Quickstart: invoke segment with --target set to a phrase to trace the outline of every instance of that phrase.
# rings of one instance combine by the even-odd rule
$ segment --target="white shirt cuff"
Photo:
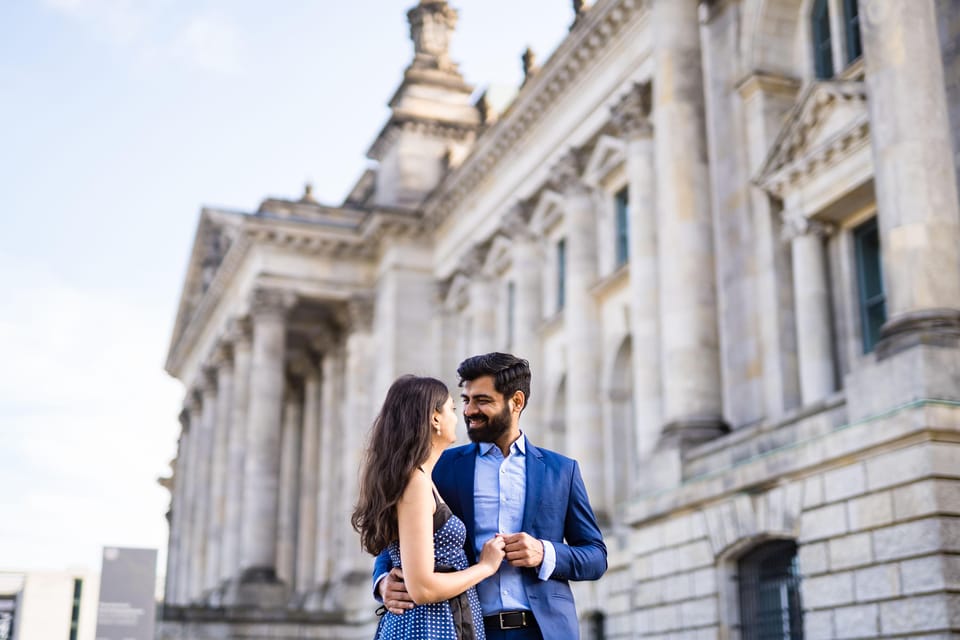
[[[383,572],[377,576],[374,582],[374,597],[377,602],[383,603],[380,593],[379,585],[383,579],[389,575],[389,572]]]
[[[553,543],[545,540],[541,540],[543,547],[543,559],[538,572],[538,578],[543,581],[548,580],[554,572],[556,565],[556,551]]]

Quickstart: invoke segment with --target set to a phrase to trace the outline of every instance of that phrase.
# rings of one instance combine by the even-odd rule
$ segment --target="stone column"
[[[233,347],[233,401],[230,410],[230,428],[228,434],[224,521],[220,565],[220,577],[222,581],[239,577],[240,567],[240,548],[246,430],[250,386],[251,330],[249,319],[235,319],[230,323],[226,337]]]
[[[295,580],[296,551],[297,543],[296,537],[298,528],[297,515],[300,489],[299,484],[300,469],[299,465],[302,431],[302,397],[299,387],[289,386],[286,393],[282,423],[281,446],[280,479],[278,507],[277,542],[277,574],[280,581],[291,586]]]
[[[590,290],[597,280],[597,255],[596,218],[592,193],[581,177],[581,160],[576,152],[570,151],[555,168],[555,179],[564,196],[564,236],[566,244],[566,299],[563,313],[564,331],[566,338],[566,365],[567,387],[565,415],[567,423],[567,453],[579,459],[586,488],[599,508],[597,497],[605,494],[603,479],[603,439],[601,430],[600,393],[600,358],[599,313]],[[601,520],[609,514],[610,505],[596,509]]]
[[[212,362],[217,372],[217,395],[216,416],[212,441],[210,461],[210,491],[211,499],[207,515],[207,560],[205,572],[205,590],[211,593],[215,592],[220,585],[221,570],[222,540],[225,516],[225,493],[227,478],[228,439],[233,398],[234,371],[231,350],[227,344],[222,344],[216,350]],[[220,597],[215,594],[212,602],[217,603]]]
[[[372,325],[373,317],[373,299],[363,296],[356,296],[348,304],[349,330],[344,346],[343,391],[344,408],[343,425],[340,435],[338,487],[335,514],[336,541],[335,576],[338,581],[337,609],[362,617],[370,585],[370,564],[360,546],[359,537],[348,520],[359,494],[359,470],[365,439],[376,415],[371,398],[371,383],[374,373]]]
[[[164,600],[170,604],[180,604],[180,588],[183,578],[184,533],[187,526],[186,486],[189,481],[187,475],[187,467],[189,452],[189,435],[190,423],[189,412],[185,407],[178,416],[181,427],[181,433],[178,443],[178,448],[173,477],[172,506],[172,518],[168,548],[168,572]]]
[[[832,332],[830,321],[830,304],[824,238],[829,234],[829,226],[807,218],[801,213],[785,215],[784,230],[786,237],[790,240],[793,266],[794,295],[801,398],[804,406],[823,399],[836,390]]]
[[[629,222],[630,325],[631,343],[631,364],[633,379],[634,425],[637,461],[647,459],[654,449],[662,422],[661,396],[660,328],[656,199],[656,179],[652,125],[650,121],[651,87],[647,85],[634,85],[612,112],[613,121],[626,142],[626,166],[628,178]]]
[[[511,259],[515,290],[515,304],[513,320],[513,339],[508,349],[515,355],[528,360],[531,368],[531,397],[522,415],[521,424],[525,432],[535,434],[536,442],[544,442],[546,427],[542,422],[545,406],[545,371],[542,365],[542,350],[540,342],[539,327],[543,319],[541,271],[543,266],[541,245],[528,226],[531,210],[527,204],[517,204],[505,217],[502,226],[504,231],[512,240]]]
[[[651,29],[654,36],[654,146],[657,183],[657,242],[670,250],[660,252],[658,268],[664,429],[661,442],[670,448],[704,441],[726,431],[723,423],[714,255],[705,131],[698,10],[698,0],[653,0]]]
[[[498,312],[503,312],[504,308],[499,302],[496,287],[496,281],[484,272],[479,261],[473,263],[469,271],[472,278],[469,287],[469,311],[471,323],[470,350],[472,354],[478,354],[490,352],[495,349],[497,316]]]
[[[320,372],[310,355],[306,353],[290,364],[295,373],[303,379],[303,395],[302,444],[300,454],[300,477],[299,482],[297,548],[296,552],[295,591],[299,594],[305,594],[314,586],[316,577],[317,514],[319,485],[320,405],[321,383]]]
[[[216,419],[217,391],[214,370],[206,369],[201,375],[200,385],[201,403],[201,419],[197,435],[197,454],[192,466],[196,489],[196,495],[193,506],[193,518],[195,525],[193,529],[192,542],[193,549],[191,575],[191,601],[203,601],[206,597],[206,568],[208,560],[207,538],[208,528],[208,514],[211,502],[210,482],[211,472],[211,456]]]
[[[319,494],[317,498],[315,560],[314,578],[316,587],[305,600],[304,608],[315,611],[327,608],[326,596],[333,578],[334,548],[334,536],[336,500],[341,488],[337,470],[340,453],[339,437],[343,424],[342,416],[343,402],[343,353],[339,343],[340,337],[333,329],[327,328],[322,334],[315,337],[312,344],[313,348],[321,354],[320,423],[318,462],[318,484]]]
[[[950,134],[944,74],[933,0],[860,0],[861,32],[865,57],[878,211],[888,319],[882,330],[877,352],[881,358],[916,343],[955,345],[960,332],[960,208]]]
[[[195,558],[194,540],[196,527],[195,504],[200,487],[195,475],[197,462],[202,418],[202,412],[197,392],[191,389],[187,394],[185,405],[186,418],[189,422],[188,433],[188,445],[184,462],[185,479],[183,489],[182,529],[181,533],[177,596],[178,604],[186,605],[193,599],[193,575],[198,567]]]
[[[280,606],[286,602],[287,587],[278,581],[276,551],[280,470],[280,440],[284,386],[284,365],[286,338],[286,317],[295,300],[293,293],[276,290],[260,289],[254,292],[251,302],[253,332],[243,491],[244,499],[241,532],[241,584],[232,601],[238,605]]]

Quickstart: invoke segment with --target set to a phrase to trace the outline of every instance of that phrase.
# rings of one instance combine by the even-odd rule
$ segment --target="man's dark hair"
[[[494,352],[468,358],[459,364],[457,372],[460,379],[459,384],[462,388],[464,382],[471,381],[487,375],[492,376],[495,390],[508,399],[518,390],[522,391],[525,399],[524,404],[524,409],[530,398],[530,389],[531,373],[528,361],[506,353]]]

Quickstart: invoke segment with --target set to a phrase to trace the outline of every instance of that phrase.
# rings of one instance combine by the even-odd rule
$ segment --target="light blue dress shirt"
[[[477,453],[474,481],[474,496],[475,518],[474,536],[476,557],[479,559],[483,543],[498,533],[516,533],[521,531],[525,502],[526,464],[525,437],[523,433],[509,448],[510,455],[505,458],[499,448],[493,443],[480,443]],[[530,605],[522,582],[522,572],[530,569],[517,568],[504,561],[498,573],[478,584],[477,588],[483,615],[494,615],[501,611],[530,610]],[[539,579],[548,580],[556,567],[556,550],[550,541],[541,540],[544,550],[542,563],[537,573]]]

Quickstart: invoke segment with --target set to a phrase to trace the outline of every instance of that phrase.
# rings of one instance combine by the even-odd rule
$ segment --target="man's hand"
[[[534,568],[539,567],[543,560],[544,550],[542,542],[523,532],[511,534],[501,534],[505,542],[506,559],[513,567],[521,567]]]
[[[382,579],[379,585],[380,596],[387,610],[395,614],[400,615],[406,610],[411,609],[416,605],[406,590],[402,570],[398,568],[393,568],[389,574]]]

